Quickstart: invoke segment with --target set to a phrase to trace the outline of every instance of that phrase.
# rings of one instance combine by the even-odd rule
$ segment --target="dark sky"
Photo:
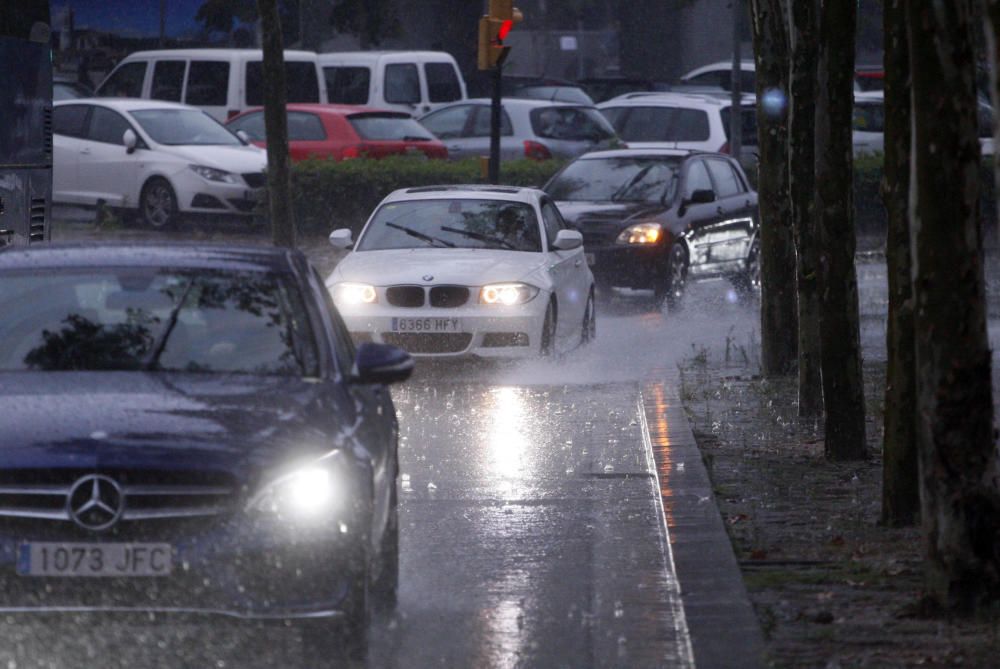
[[[73,8],[75,27],[112,31],[119,34],[135,36],[154,36],[159,34],[159,10],[160,0],[52,0],[53,24],[57,31],[63,27],[63,17],[68,7]],[[179,36],[195,31],[197,27],[194,17],[204,0],[166,0],[166,31],[169,36]]]

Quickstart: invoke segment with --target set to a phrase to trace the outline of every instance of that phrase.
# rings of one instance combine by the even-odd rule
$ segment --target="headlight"
[[[616,241],[618,244],[641,245],[648,245],[657,243],[661,239],[663,232],[661,225],[657,223],[641,223],[630,226],[621,232]]]
[[[334,301],[339,305],[353,306],[363,304],[370,304],[377,303],[377,294],[374,286],[368,284],[356,283],[339,283],[334,286],[333,293]]]
[[[189,165],[190,169],[203,178],[209,181],[234,184],[238,183],[234,175],[226,171],[205,166],[193,164]]]
[[[310,466],[281,477],[269,484],[248,503],[248,509],[255,511],[270,512],[286,518],[306,518],[313,517],[333,507],[337,501],[337,487],[332,473],[326,468],[319,466]]]
[[[483,286],[480,292],[480,304],[495,304],[509,306],[528,302],[539,293],[539,288],[523,283],[507,283],[505,284],[494,284]]]

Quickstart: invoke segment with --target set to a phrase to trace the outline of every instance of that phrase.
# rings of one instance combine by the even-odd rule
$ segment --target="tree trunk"
[[[993,127],[993,134],[994,150],[1000,147],[1000,125],[997,121],[996,112],[1000,103],[1000,0],[983,0],[983,8],[986,20],[983,27],[989,63],[990,81],[990,96],[994,110]],[[994,194],[997,201],[997,211],[1000,215],[1000,170],[994,157]],[[987,230],[987,235],[992,232],[991,242],[993,246],[1000,245],[1000,218],[995,218],[990,225],[991,230]]]
[[[268,197],[273,243],[278,246],[295,248],[295,229],[290,187],[289,153],[286,108],[286,89],[282,33],[276,0],[257,0],[262,35],[265,130],[267,141],[268,179]]]
[[[825,454],[836,461],[866,458],[864,402],[859,329],[859,311],[855,263],[856,237],[853,213],[853,144],[852,139],[856,4],[853,0],[823,0],[820,16],[818,85],[816,124],[816,146],[817,218],[820,231],[820,252],[819,256],[821,299],[820,315],[822,374],[825,405]]]
[[[974,0],[909,0],[908,5],[909,49],[912,78],[913,166],[910,201],[916,341],[919,468],[922,516],[928,551],[928,592],[942,607],[968,613],[1000,598],[1000,477],[994,433],[990,351],[986,327],[982,238],[978,220],[979,158],[972,17]]]
[[[883,17],[885,89],[884,173],[882,195],[888,220],[886,250],[889,297],[886,344],[888,360],[886,376],[883,452],[882,522],[892,527],[916,523],[919,510],[918,464],[916,440],[916,411],[915,358],[908,203],[910,180],[911,110],[905,0],[885,0]]]
[[[797,319],[795,287],[796,265],[789,188],[787,101],[789,66],[788,36],[782,0],[751,0],[751,16],[756,68],[756,82],[759,154],[758,181],[760,218],[761,306],[762,373],[766,376],[786,375],[793,371],[797,357]]]
[[[818,276],[818,231],[814,209],[815,187],[815,119],[817,60],[817,0],[799,0],[792,3],[790,29],[791,48],[789,162],[791,208],[797,261],[798,337],[798,412],[800,417],[819,418],[823,413],[820,336],[820,310]]]

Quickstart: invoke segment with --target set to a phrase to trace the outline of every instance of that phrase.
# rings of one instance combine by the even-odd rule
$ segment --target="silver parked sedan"
[[[573,158],[589,151],[623,147],[613,128],[598,110],[592,106],[531,99],[504,99],[501,120],[501,159],[508,160],[522,158],[538,159],[559,158]],[[470,99],[438,109],[420,118],[420,122],[446,144],[450,158],[457,159],[488,155],[490,139],[490,101],[486,99]]]

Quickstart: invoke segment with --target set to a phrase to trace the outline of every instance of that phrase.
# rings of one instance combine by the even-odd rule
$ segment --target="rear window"
[[[185,103],[196,106],[226,106],[229,83],[230,66],[228,62],[216,61],[191,61],[189,68]]]
[[[741,132],[741,142],[743,146],[756,146],[758,142],[756,115],[756,111],[754,107],[743,107],[741,110],[742,131]],[[728,142],[730,138],[730,108],[728,107],[721,110],[721,119],[726,136]]]
[[[327,89],[328,101],[331,103],[363,105],[368,103],[371,77],[371,68],[360,66],[336,66],[323,68]]]
[[[319,103],[318,77],[315,65],[310,62],[293,62],[285,61],[286,87],[287,103]],[[263,82],[262,65],[261,61],[247,62],[246,81],[246,104],[252,106],[263,105]]]
[[[435,138],[421,124],[404,114],[392,114],[379,113],[375,114],[357,114],[349,116],[348,120],[358,135],[364,140],[379,141],[429,141]]]
[[[605,111],[619,136],[627,142],[701,142],[709,140],[710,134],[708,115],[704,110],[659,106],[641,106],[619,108]]]
[[[450,102],[463,98],[458,77],[454,67],[451,63],[428,63],[424,65],[429,98],[430,102]]]
[[[544,138],[558,140],[595,142],[613,138],[615,134],[614,130],[605,118],[595,108],[571,107],[544,107],[532,110],[530,114],[532,129],[535,135]]]
[[[303,112],[296,112],[292,111],[287,113],[288,140],[293,141],[321,141],[326,139],[327,135],[320,118],[315,114]]]

